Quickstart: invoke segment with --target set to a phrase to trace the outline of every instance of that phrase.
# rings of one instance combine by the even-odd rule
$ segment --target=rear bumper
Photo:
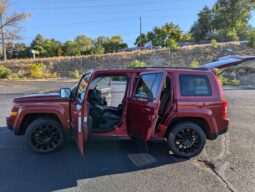
[[[208,139],[212,140],[216,139],[219,135],[226,133],[228,129],[228,127],[224,127],[226,128],[222,128],[219,132],[215,133],[210,133],[207,135]]]
[[[211,140],[213,140],[217,138],[218,136],[227,132],[229,124],[229,120],[228,118],[224,118],[221,123],[220,126],[221,127],[223,127],[217,131],[219,132],[211,132],[207,134],[207,138]]]

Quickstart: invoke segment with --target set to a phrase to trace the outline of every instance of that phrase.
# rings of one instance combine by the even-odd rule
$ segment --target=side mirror
[[[60,91],[60,97],[63,98],[70,98],[71,96],[71,89],[69,88],[61,88]]]

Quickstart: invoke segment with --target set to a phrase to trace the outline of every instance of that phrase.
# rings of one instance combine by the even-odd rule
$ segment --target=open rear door
[[[138,83],[133,92],[131,98],[128,98],[127,103],[127,123],[128,131],[134,135],[138,137],[144,141],[148,141],[152,135],[154,131],[158,117],[158,112],[160,104],[160,97],[161,93],[166,77],[167,73],[164,71],[156,71],[152,72],[141,73],[139,78]]]
[[[234,55],[230,55],[228,56],[222,57],[213,62],[201,65],[199,68],[204,68],[211,69],[215,68],[222,69],[228,67],[235,66],[246,61],[253,60],[255,59],[255,56],[246,56]]]

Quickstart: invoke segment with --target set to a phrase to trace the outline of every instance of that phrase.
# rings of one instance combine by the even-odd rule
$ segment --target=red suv
[[[70,88],[62,88],[59,93],[38,94],[26,95],[15,99],[11,113],[7,118],[7,125],[17,135],[25,135],[28,144],[33,151],[44,153],[57,150],[65,143],[68,133],[73,132],[81,153],[83,154],[85,144],[89,138],[95,138],[123,140],[134,138],[140,138],[145,144],[149,141],[167,141],[170,150],[177,156],[188,158],[197,155],[202,151],[207,139],[216,139],[218,135],[227,132],[229,121],[227,117],[227,104],[219,81],[212,69],[236,65],[245,61],[255,59],[253,56],[227,56],[194,69],[186,68],[141,68],[117,70],[107,70],[95,71],[91,70],[85,73],[77,84]]]

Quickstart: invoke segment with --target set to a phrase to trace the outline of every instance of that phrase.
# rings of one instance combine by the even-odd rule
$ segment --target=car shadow
[[[0,187],[1,191],[29,191],[49,191],[72,187],[77,185],[76,180],[114,174],[124,173],[151,168],[184,161],[184,159],[177,158],[167,153],[168,149],[166,143],[149,143],[148,146],[149,151],[147,152],[140,147],[138,147],[136,142],[130,141],[105,141],[93,140],[86,144],[85,149],[85,155],[81,156],[76,145],[75,141],[71,140],[60,150],[56,152],[47,154],[39,154],[31,152],[26,145],[25,138],[22,136],[14,136],[13,133],[5,128],[4,129],[0,128],[0,157],[1,161],[0,166],[0,180],[4,181]]]

